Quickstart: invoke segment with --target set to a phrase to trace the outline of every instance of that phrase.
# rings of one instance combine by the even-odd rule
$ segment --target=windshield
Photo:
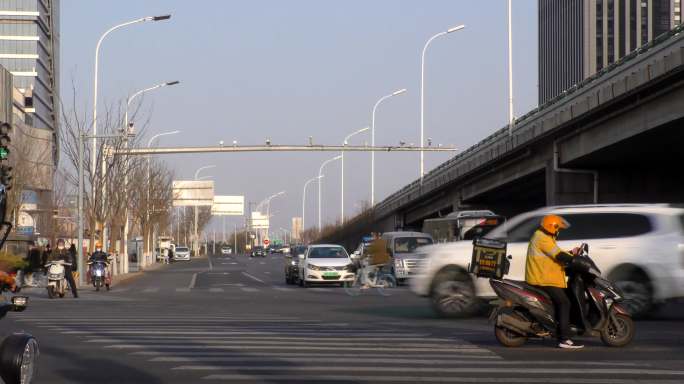
[[[176,251],[179,252],[187,252],[188,250],[188,248],[186,247],[176,247]]]
[[[347,258],[349,257],[345,249],[341,247],[313,247],[310,251],[308,255],[309,258]]]
[[[394,242],[394,251],[396,254],[409,253],[413,253],[418,247],[433,244],[432,238],[422,237],[406,237],[404,238],[396,238]]]

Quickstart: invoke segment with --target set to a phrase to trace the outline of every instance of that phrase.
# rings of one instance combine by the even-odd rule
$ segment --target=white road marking
[[[311,376],[274,374],[265,376],[270,381],[305,382],[314,382],[318,383],[331,381],[354,382],[398,382],[419,383],[423,382],[446,383],[528,383],[567,384],[571,383],[594,384],[643,384],[644,380],[636,379],[604,379],[584,378],[580,379],[572,378],[539,378],[523,377],[519,378],[507,377],[463,377],[425,376],[375,376],[318,374]],[[220,380],[228,382],[255,382],[255,375],[231,374],[214,374],[201,378],[205,380]],[[679,384],[679,381],[665,380],[648,381],[653,384]],[[353,371],[356,367],[347,367],[348,371]]]
[[[222,288],[209,288],[209,292],[215,293],[224,292],[224,289]]]
[[[145,293],[155,293],[159,291],[159,289],[158,287],[154,287],[152,288],[148,288],[143,290],[142,292]]]
[[[190,289],[194,289],[195,286],[198,273],[194,273],[189,284],[188,288]]]
[[[209,267],[210,272],[212,269],[213,271],[213,265],[211,260],[211,256],[207,256]]]
[[[277,349],[284,350],[329,350],[333,349],[337,351],[364,351],[383,352],[396,350],[394,346],[382,347],[338,347],[296,346],[285,345],[281,346],[275,345],[271,346],[257,345],[242,345],[239,343],[236,345],[198,345],[176,344],[116,344],[104,346],[104,348],[111,349],[142,349],[146,348],[155,349],[173,349],[196,350],[219,350],[223,349],[234,350],[257,350],[264,349],[273,350]],[[479,348],[402,348],[402,352],[457,352],[467,354],[490,354],[491,351]]]
[[[451,364],[455,365],[486,366],[529,366],[531,361],[506,361],[494,359],[480,361],[469,359],[443,359],[448,356],[441,355],[442,359],[424,358],[402,358],[369,356],[341,357],[333,354],[323,358],[319,355],[309,355],[305,358],[307,363],[329,363],[336,364],[340,363],[395,364],[442,365]],[[166,356],[157,357],[147,360],[154,362],[258,362],[264,362],[264,355],[259,354],[254,356],[200,356],[196,357]],[[628,362],[596,362],[574,361],[534,361],[533,365],[554,365],[569,366],[578,365],[582,367],[589,366],[618,366],[635,367],[644,366],[650,368],[651,364]],[[297,363],[301,363],[303,357],[282,354],[277,357],[278,361]]]
[[[310,291],[319,292],[330,292],[331,290],[331,288],[313,287],[314,288],[309,288]]]
[[[270,276],[271,272],[267,271],[263,272],[266,274],[269,274]]]
[[[175,291],[178,292],[190,292],[191,290],[191,288],[176,288]]]
[[[284,287],[274,286],[272,288],[279,291],[289,292],[295,290],[292,288]]]
[[[180,352],[176,351],[139,351],[128,354],[136,356],[189,357],[193,358],[212,357],[237,358],[248,358],[244,354],[228,351],[224,352],[200,351],[184,351]],[[300,358],[300,363],[302,358],[321,358],[326,357],[353,358],[359,358],[364,356],[370,358],[374,358],[379,357],[375,354],[341,354],[331,349],[328,353],[323,352],[311,353],[300,353],[294,352],[290,353],[268,352],[260,352],[253,357],[263,362],[263,358]],[[447,359],[451,356],[447,354],[426,354],[421,352],[420,354],[407,354],[402,351],[395,351],[395,353],[403,358],[414,356],[418,359]],[[459,355],[453,357],[453,361],[474,360],[502,360],[501,356],[493,355]],[[394,356],[391,354],[383,354],[387,357]]]
[[[560,375],[594,375],[598,374],[607,375],[638,375],[649,376],[653,375],[674,376],[684,376],[684,371],[652,369],[606,368],[569,369],[557,367],[547,368],[537,368],[487,367],[486,373],[521,374],[550,374],[555,376]],[[352,366],[313,366],[291,365],[286,368],[290,371],[321,371],[325,372],[338,371],[372,372],[376,373],[385,372],[400,372],[444,374],[457,374],[470,373],[479,374],[483,373],[481,367],[404,367]],[[234,366],[198,365],[187,365],[171,368],[175,370],[215,370],[282,371],[284,366]]]
[[[256,281],[263,283],[265,283],[264,281],[246,272],[242,272],[243,275]]]
[[[259,290],[258,288],[250,287],[244,287],[240,289],[245,292],[258,292]]]

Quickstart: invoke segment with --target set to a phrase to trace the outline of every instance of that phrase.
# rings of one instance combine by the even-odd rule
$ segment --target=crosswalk
[[[684,381],[684,371],[659,369],[646,362],[632,361],[562,361],[558,360],[530,361],[505,359],[491,350],[460,339],[458,334],[441,334],[384,324],[365,324],[304,319],[296,316],[234,314],[216,315],[183,314],[171,315],[119,315],[107,316],[76,314],[45,317],[27,314],[15,321],[62,335],[114,358],[125,355],[140,364],[140,369],[152,368],[174,372],[186,382],[249,382],[374,383],[378,382],[483,383],[591,383],[600,384],[623,383],[671,383]]]

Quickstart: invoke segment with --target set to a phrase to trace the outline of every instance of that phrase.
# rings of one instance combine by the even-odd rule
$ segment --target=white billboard
[[[214,201],[214,182],[210,180],[208,181],[182,180],[174,180],[172,184],[173,202],[173,206],[212,206]]]
[[[251,223],[252,230],[253,229],[268,229],[269,227],[269,219],[267,216],[260,212],[252,212]]]
[[[222,196],[218,195],[214,197],[213,204],[211,210],[211,215],[224,216],[240,216],[244,215],[244,196]]]

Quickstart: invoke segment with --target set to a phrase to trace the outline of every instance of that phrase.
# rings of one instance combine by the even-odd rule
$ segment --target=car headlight
[[[291,260],[291,265],[294,266],[298,265],[297,264],[297,262],[293,260],[292,262]]]
[[[403,264],[402,260],[395,260],[394,263],[395,267],[399,268],[403,268]]]
[[[315,271],[319,271],[322,270],[321,267],[311,264],[308,264],[307,267],[307,268]]]

